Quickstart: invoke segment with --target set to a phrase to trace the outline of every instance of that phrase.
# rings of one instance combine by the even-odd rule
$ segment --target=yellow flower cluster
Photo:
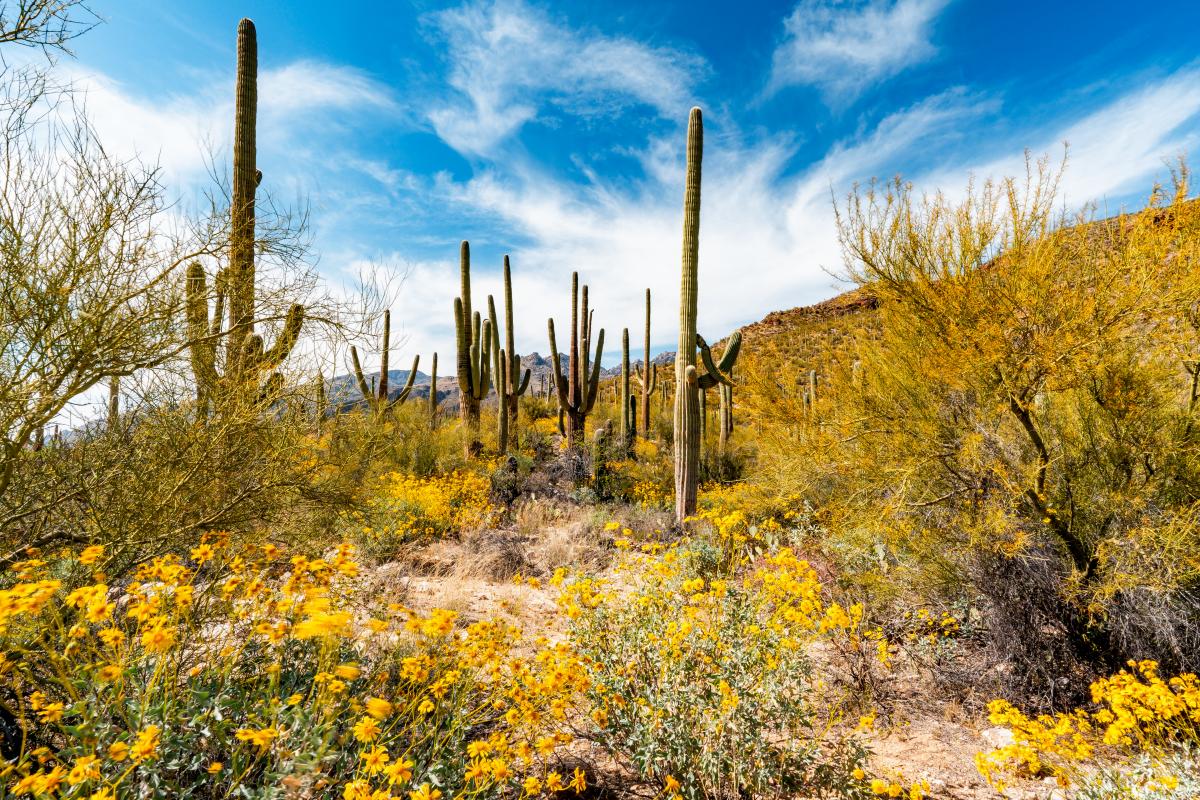
[[[383,476],[371,496],[366,513],[355,516],[363,535],[371,542],[399,542],[414,538],[446,536],[486,524],[494,509],[490,505],[490,482],[485,475],[470,471],[461,470],[444,475],[424,478],[395,472]]]
[[[396,792],[431,800],[442,790],[453,797],[455,780],[466,793],[519,791],[528,796],[586,788],[585,774],[562,771],[561,751],[574,741],[570,720],[578,719],[590,681],[586,666],[566,642],[526,641],[512,625],[485,620],[461,629],[455,611],[438,609],[423,614],[396,604],[372,607],[350,544],[343,544],[323,556],[289,555],[276,545],[234,547],[225,535],[210,535],[190,551],[190,562],[171,555],[145,564],[123,590],[98,582],[71,589],[45,577],[56,564],[23,562],[20,580],[0,595],[6,615],[0,672],[22,671],[13,685],[40,686],[20,706],[23,726],[43,729],[28,741],[55,741],[55,748],[23,749],[0,776],[0,794],[51,796],[70,786],[70,795],[108,800],[135,795],[142,780],[169,780],[172,791],[184,795],[226,780],[229,788],[251,776],[269,786],[286,778],[295,758],[347,766],[320,780],[317,794],[380,800]],[[108,713],[116,705],[142,711],[128,716]],[[179,771],[180,758],[196,767],[192,773]],[[489,730],[487,738],[471,739],[468,733]],[[104,555],[90,549],[85,556],[94,561]]]
[[[1000,786],[1003,773],[1056,777],[1063,786],[1102,748],[1123,754],[1159,753],[1182,742],[1200,742],[1200,679],[1191,673],[1164,680],[1158,675],[1156,662],[1151,661],[1130,662],[1128,669],[1094,682],[1090,688],[1095,709],[1031,717],[1003,700],[994,700],[988,705],[992,724],[1010,727],[1013,733],[1014,743],[975,756],[978,769],[991,782]]]

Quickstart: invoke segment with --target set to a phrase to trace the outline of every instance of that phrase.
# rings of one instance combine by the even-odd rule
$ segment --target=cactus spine
[[[480,403],[488,394],[491,384],[490,365],[492,330],[490,320],[481,321],[480,314],[471,310],[470,259],[469,243],[464,240],[460,248],[460,265],[461,295],[454,300],[454,311],[457,351],[457,369],[460,391],[460,416],[466,430],[465,452],[469,456],[477,455],[482,447],[479,437]]]
[[[365,379],[356,347],[352,345],[350,349],[353,372],[359,390],[368,407],[377,416],[390,412],[393,408],[406,402],[412,391],[419,363],[419,353],[415,357],[404,386],[394,399],[389,399],[388,374],[390,347],[390,310],[385,310],[384,314],[381,347],[381,365],[377,385],[372,389]]]
[[[639,435],[644,439],[649,439],[650,404],[652,395],[658,385],[657,365],[651,364],[650,351],[651,304],[651,293],[648,287],[645,292],[644,354],[643,362],[637,367],[636,379],[640,387],[640,399],[641,411],[638,429]]]
[[[690,115],[687,136],[680,307],[679,341],[676,356],[674,430],[676,520],[679,524],[695,513],[699,477],[701,434],[701,392],[720,384],[731,384],[728,372],[735,362],[740,348],[740,331],[731,336],[719,366],[713,363],[711,351],[697,332],[698,258],[703,140],[702,114],[700,108],[692,108]],[[707,373],[699,375],[696,365],[697,347]]]
[[[567,375],[562,374],[553,318],[548,319],[548,331],[552,365],[555,374],[554,381],[560,410],[565,416],[564,434],[573,446],[582,442],[587,416],[592,410],[599,393],[600,359],[603,352],[604,329],[600,329],[597,339],[595,363],[589,368],[589,357],[591,348],[592,318],[588,308],[588,287],[584,286],[582,292],[582,310],[580,306],[578,272],[572,273],[570,346]]]
[[[238,29],[229,265],[215,276],[215,304],[210,318],[206,273],[198,261],[189,266],[186,283],[186,309],[192,366],[197,385],[197,402],[203,417],[212,405],[228,398],[233,390],[252,386],[260,400],[269,400],[282,386],[282,377],[275,372],[260,383],[262,375],[275,369],[292,351],[303,325],[304,307],[295,303],[289,310],[275,345],[266,349],[262,337],[254,333],[255,305],[255,192],[263,176],[256,166],[257,56],[256,30],[251,19],[241,19]],[[217,374],[217,341],[225,337],[224,375]],[[226,304],[228,308],[228,328],[224,322]]]

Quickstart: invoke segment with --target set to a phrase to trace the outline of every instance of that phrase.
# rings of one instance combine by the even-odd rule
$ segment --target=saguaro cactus
[[[380,358],[381,364],[379,378],[373,391],[365,379],[356,347],[351,345],[350,350],[353,372],[359,390],[369,409],[378,417],[407,401],[411,394],[419,363],[419,354],[415,356],[405,384],[395,398],[389,398],[388,373],[390,346],[390,310],[385,310],[384,315]]]
[[[437,425],[438,411],[438,401],[437,378],[438,356],[434,351],[432,358],[430,381],[428,397],[428,412],[430,419],[430,425],[432,429],[436,429]]]
[[[480,313],[471,311],[470,261],[469,243],[463,240],[460,249],[460,264],[461,296],[454,299],[454,311],[457,351],[457,369],[460,392],[460,415],[467,432],[465,449],[468,456],[477,455],[482,447],[479,436],[480,403],[487,396],[491,385],[490,364],[492,333],[491,320],[481,320]]]
[[[699,472],[701,426],[699,393],[720,383],[731,384],[728,372],[736,361],[741,341],[740,331],[731,336],[719,366],[714,363],[708,346],[697,333],[698,257],[703,139],[702,112],[694,107],[690,114],[687,136],[681,280],[679,340],[676,357],[674,433],[676,520],[680,523],[695,513]],[[698,347],[707,374],[700,375],[695,365]]]
[[[560,411],[565,413],[564,435],[573,446],[581,443],[588,415],[592,410],[599,392],[600,359],[603,352],[604,330],[600,329],[597,339],[595,362],[589,368],[592,328],[592,314],[588,308],[588,287],[582,286],[582,315],[580,307],[578,272],[572,273],[570,346],[567,375],[562,374],[553,318],[548,319],[548,330],[551,360]]]
[[[621,372],[619,384],[619,403],[621,410],[620,437],[620,445],[627,453],[632,445],[635,432],[636,409],[635,400],[631,392],[631,382],[629,344],[629,330],[625,328],[622,335],[622,353]]]
[[[256,168],[257,42],[253,21],[242,18],[238,28],[229,261],[227,269],[218,273],[214,282],[215,302],[210,316],[207,280],[203,266],[197,261],[189,266],[186,284],[186,309],[192,366],[197,385],[197,399],[202,415],[206,415],[211,404],[226,401],[235,390],[251,387],[259,399],[268,398],[282,385],[282,377],[275,373],[262,382],[260,377],[276,368],[289,355],[298,338],[303,323],[304,307],[296,303],[289,309],[277,341],[269,349],[254,331],[256,307],[255,242],[255,194],[263,174]],[[218,372],[217,342],[225,340],[224,375]],[[223,319],[228,306],[228,327]]]
[[[644,439],[649,439],[649,426],[651,397],[658,385],[657,365],[652,364],[650,355],[651,301],[651,293],[648,287],[645,292],[644,354],[643,362],[637,367],[636,379],[640,388],[640,401],[641,411],[638,429],[639,435]]]

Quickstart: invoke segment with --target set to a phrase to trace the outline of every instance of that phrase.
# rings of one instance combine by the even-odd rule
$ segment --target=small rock
[[[990,747],[994,749],[1005,747],[1014,743],[1014,737],[1011,729],[1004,727],[993,727],[985,729],[981,732],[981,736]]]

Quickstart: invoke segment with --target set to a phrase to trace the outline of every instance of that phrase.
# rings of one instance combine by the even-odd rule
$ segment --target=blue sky
[[[228,158],[236,25],[242,15],[256,20],[260,49],[260,165],[273,196],[310,206],[317,268],[337,288],[369,265],[408,277],[393,302],[393,318],[408,340],[395,356],[451,350],[451,300],[457,290],[457,242],[472,241],[478,297],[496,291],[501,254],[513,256],[519,352],[546,351],[545,317],[566,314],[571,269],[592,285],[598,322],[609,330],[609,359],[622,327],[640,327],[642,289],[651,286],[656,298],[655,348],[673,348],[678,273],[684,125],[691,104],[706,113],[705,181],[702,220],[700,329],[714,339],[775,309],[810,303],[834,294],[840,260],[829,201],[859,180],[903,174],[925,188],[959,188],[969,176],[1001,176],[1021,170],[1023,149],[1059,156],[1070,141],[1067,202],[1136,207],[1172,158],[1195,151],[1200,135],[1200,3],[998,2],[971,0],[812,0],[728,4],[705,2],[418,2],[358,3],[111,0],[95,4],[107,22],[78,42],[76,60],[62,65],[88,90],[89,106],[107,146],[159,161],[173,190],[186,197],[207,183],[205,152]]]

